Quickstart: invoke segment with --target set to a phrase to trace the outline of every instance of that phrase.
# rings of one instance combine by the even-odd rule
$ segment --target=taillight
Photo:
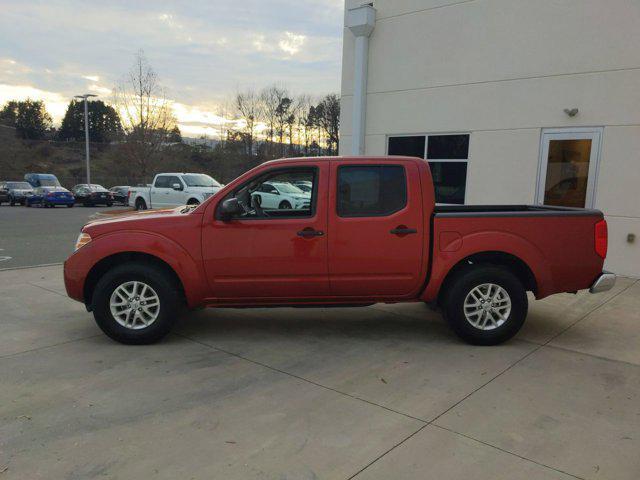
[[[595,224],[594,237],[595,235],[595,251],[601,258],[605,259],[607,254],[608,246],[608,229],[606,220],[602,220]]]

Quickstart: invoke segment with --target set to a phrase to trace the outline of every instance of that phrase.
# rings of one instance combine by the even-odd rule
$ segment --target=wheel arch
[[[510,271],[521,281],[526,290],[537,294],[538,290],[538,282],[534,273],[530,266],[523,260],[517,256],[503,251],[484,251],[472,254],[464,258],[455,264],[447,273],[442,283],[437,296],[437,304],[441,303],[444,293],[448,291],[449,284],[456,276],[459,272],[469,265],[478,265],[482,264],[499,266],[507,268]]]
[[[154,255],[148,253],[133,251],[114,253],[106,257],[97,262],[90,270],[85,280],[83,287],[83,294],[84,302],[88,309],[92,310],[92,301],[95,288],[100,278],[108,271],[114,267],[121,264],[134,262],[147,264],[156,266],[166,272],[172,279],[183,297],[186,293],[183,281],[171,265],[162,259]]]

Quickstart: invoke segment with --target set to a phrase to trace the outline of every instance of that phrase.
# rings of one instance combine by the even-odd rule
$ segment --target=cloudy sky
[[[318,95],[339,91],[343,0],[93,0],[0,0],[0,105],[11,99],[30,98],[44,99],[54,120],[60,120],[72,95],[88,92],[96,93],[106,100],[110,99],[112,89],[130,69],[137,51],[142,48],[174,103],[175,111],[184,134],[193,136],[214,131],[201,128],[203,124],[215,124],[220,113],[232,116],[221,107],[236,91],[248,88],[258,88],[274,83],[286,85],[292,92]]]

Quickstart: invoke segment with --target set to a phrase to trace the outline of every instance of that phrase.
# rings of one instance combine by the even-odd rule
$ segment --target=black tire
[[[98,326],[107,336],[120,343],[134,345],[152,344],[159,341],[170,332],[176,322],[181,309],[182,301],[181,293],[170,275],[160,268],[152,264],[136,263],[130,263],[116,266],[110,270],[100,279],[95,288],[92,301],[94,318]],[[135,330],[126,327],[117,322],[111,312],[110,305],[110,299],[115,289],[127,281],[142,281],[151,287],[157,294],[160,300],[160,306],[157,319],[147,327]]]
[[[67,208],[73,208],[74,206],[74,204],[67,204]]]
[[[27,202],[25,202],[25,206],[30,208],[31,207],[31,203]]]
[[[10,200],[10,206],[13,206],[11,207],[15,206],[16,202],[14,200]]]
[[[187,203],[187,205],[191,206],[194,205],[200,205],[200,202],[196,199],[190,199]]]
[[[279,209],[283,210],[286,209],[291,209],[292,207],[289,201],[284,200],[286,201],[282,201],[279,205]]]
[[[108,207],[112,207],[113,205],[113,203],[111,202],[109,202],[105,205]]]
[[[454,278],[447,282],[442,303],[444,317],[457,335],[466,342],[475,345],[497,345],[510,339],[518,333],[525,321],[528,310],[528,300],[525,288],[520,280],[510,271],[503,267],[486,264],[468,265],[455,274]],[[465,314],[465,300],[475,288],[487,284],[497,285],[507,292],[511,305],[511,309],[503,323],[490,330],[484,330],[473,325],[467,318]]]
[[[135,202],[135,210],[139,210],[137,211],[143,210],[147,210],[147,206],[145,201],[141,198],[138,198]]]

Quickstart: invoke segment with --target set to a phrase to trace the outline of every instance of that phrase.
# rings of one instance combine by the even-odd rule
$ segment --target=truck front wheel
[[[178,289],[170,275],[160,268],[152,264],[138,263],[118,265],[108,271],[100,280],[95,288],[92,301],[95,320],[100,329],[112,339],[125,344],[149,344],[157,342],[170,332],[177,319],[181,304],[181,297]]]
[[[528,309],[528,301],[526,291],[521,281],[508,269],[494,265],[471,264],[456,273],[454,278],[447,282],[442,304],[444,316],[456,334],[468,343],[476,345],[495,345],[505,342],[518,333],[525,321]]]

